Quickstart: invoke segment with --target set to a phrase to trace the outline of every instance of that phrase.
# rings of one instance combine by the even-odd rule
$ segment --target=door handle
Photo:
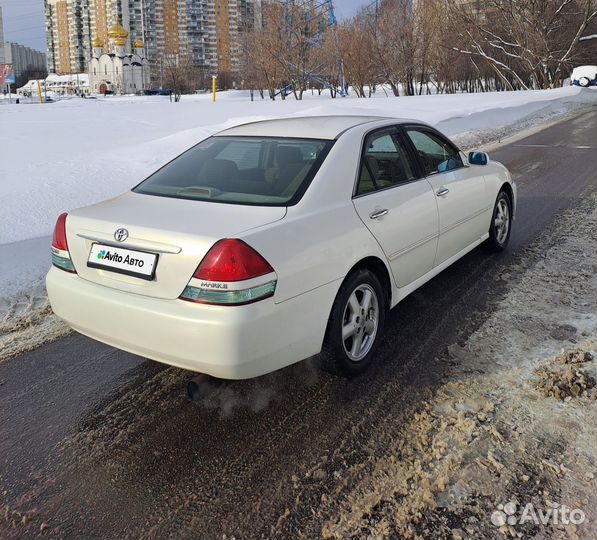
[[[444,187],[444,188],[439,189],[436,194],[436,195],[440,197],[444,197],[448,194],[450,190],[449,189]]]
[[[369,215],[370,219],[377,219],[382,217],[388,214],[388,209],[379,209],[381,210],[376,210]]]

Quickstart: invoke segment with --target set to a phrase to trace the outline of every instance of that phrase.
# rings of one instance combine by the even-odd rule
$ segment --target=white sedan
[[[346,376],[359,374],[373,362],[388,309],[481,243],[493,250],[502,250],[509,240],[516,203],[516,187],[507,169],[481,152],[462,153],[451,141],[429,125],[416,121],[356,116],[334,116],[268,120],[226,129],[190,148],[123,196],[59,216],[52,241],[52,267],[47,276],[47,288],[53,311],[80,333],[119,348],[164,363],[225,379],[244,379],[264,374],[318,354],[325,369]]]

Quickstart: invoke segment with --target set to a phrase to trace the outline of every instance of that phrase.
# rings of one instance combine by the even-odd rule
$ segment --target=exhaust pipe
[[[218,389],[222,385],[224,381],[205,374],[200,374],[187,382],[187,395],[190,400],[194,401],[198,401],[210,395]]]

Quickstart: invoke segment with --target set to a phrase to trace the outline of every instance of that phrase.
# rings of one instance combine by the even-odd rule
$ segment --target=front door
[[[431,185],[424,178],[420,178],[397,128],[384,128],[368,135],[365,140],[360,167],[359,178],[353,203],[360,218],[377,240],[388,259],[396,284],[400,287],[406,286],[432,269],[436,251],[439,225],[437,205]]]
[[[477,173],[478,169],[465,166],[458,150],[451,142],[433,129],[422,126],[406,126],[405,131],[415,149],[424,173],[432,187],[436,198],[439,214],[439,239],[437,253],[434,265],[438,265],[465,249],[487,232],[492,208],[487,207],[486,187],[484,177]]]

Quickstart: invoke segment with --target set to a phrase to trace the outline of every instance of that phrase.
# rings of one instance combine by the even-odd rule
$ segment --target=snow
[[[86,73],[80,73],[82,74],[65,75],[49,74],[46,79],[40,79],[39,81],[42,88],[46,86],[51,87],[65,87],[70,86],[89,87],[89,75]],[[17,90],[28,90],[37,92],[38,80],[34,79],[29,81]]]
[[[85,73],[78,73],[80,74],[61,75],[53,74],[49,74],[45,80],[49,84],[64,84],[62,85],[72,84],[89,85],[89,74]]]
[[[56,218],[61,212],[107,199],[130,189],[158,167],[207,136],[226,127],[260,119],[285,116],[356,114],[414,118],[432,123],[463,146],[478,145],[479,133],[499,132],[533,114],[547,120],[552,112],[595,100],[595,94],[574,86],[552,90],[404,97],[387,97],[379,88],[372,99],[343,98],[331,99],[328,92],[320,96],[307,94],[301,103],[291,96],[285,101],[261,100],[258,96],[251,102],[247,91],[219,92],[217,103],[212,103],[210,94],[184,96],[180,103],[171,103],[167,97],[158,96],[136,97],[131,96],[90,99],[74,98],[50,104],[10,104],[0,99],[1,134],[0,138],[0,244],[4,253],[14,254],[0,261],[0,299],[9,297],[43,274],[49,263],[49,250],[44,247],[51,232]]]
[[[582,65],[584,66],[579,66],[573,69],[571,76],[573,81],[578,81],[581,77],[586,77],[590,80],[593,80],[597,75],[597,66],[593,65]]]

